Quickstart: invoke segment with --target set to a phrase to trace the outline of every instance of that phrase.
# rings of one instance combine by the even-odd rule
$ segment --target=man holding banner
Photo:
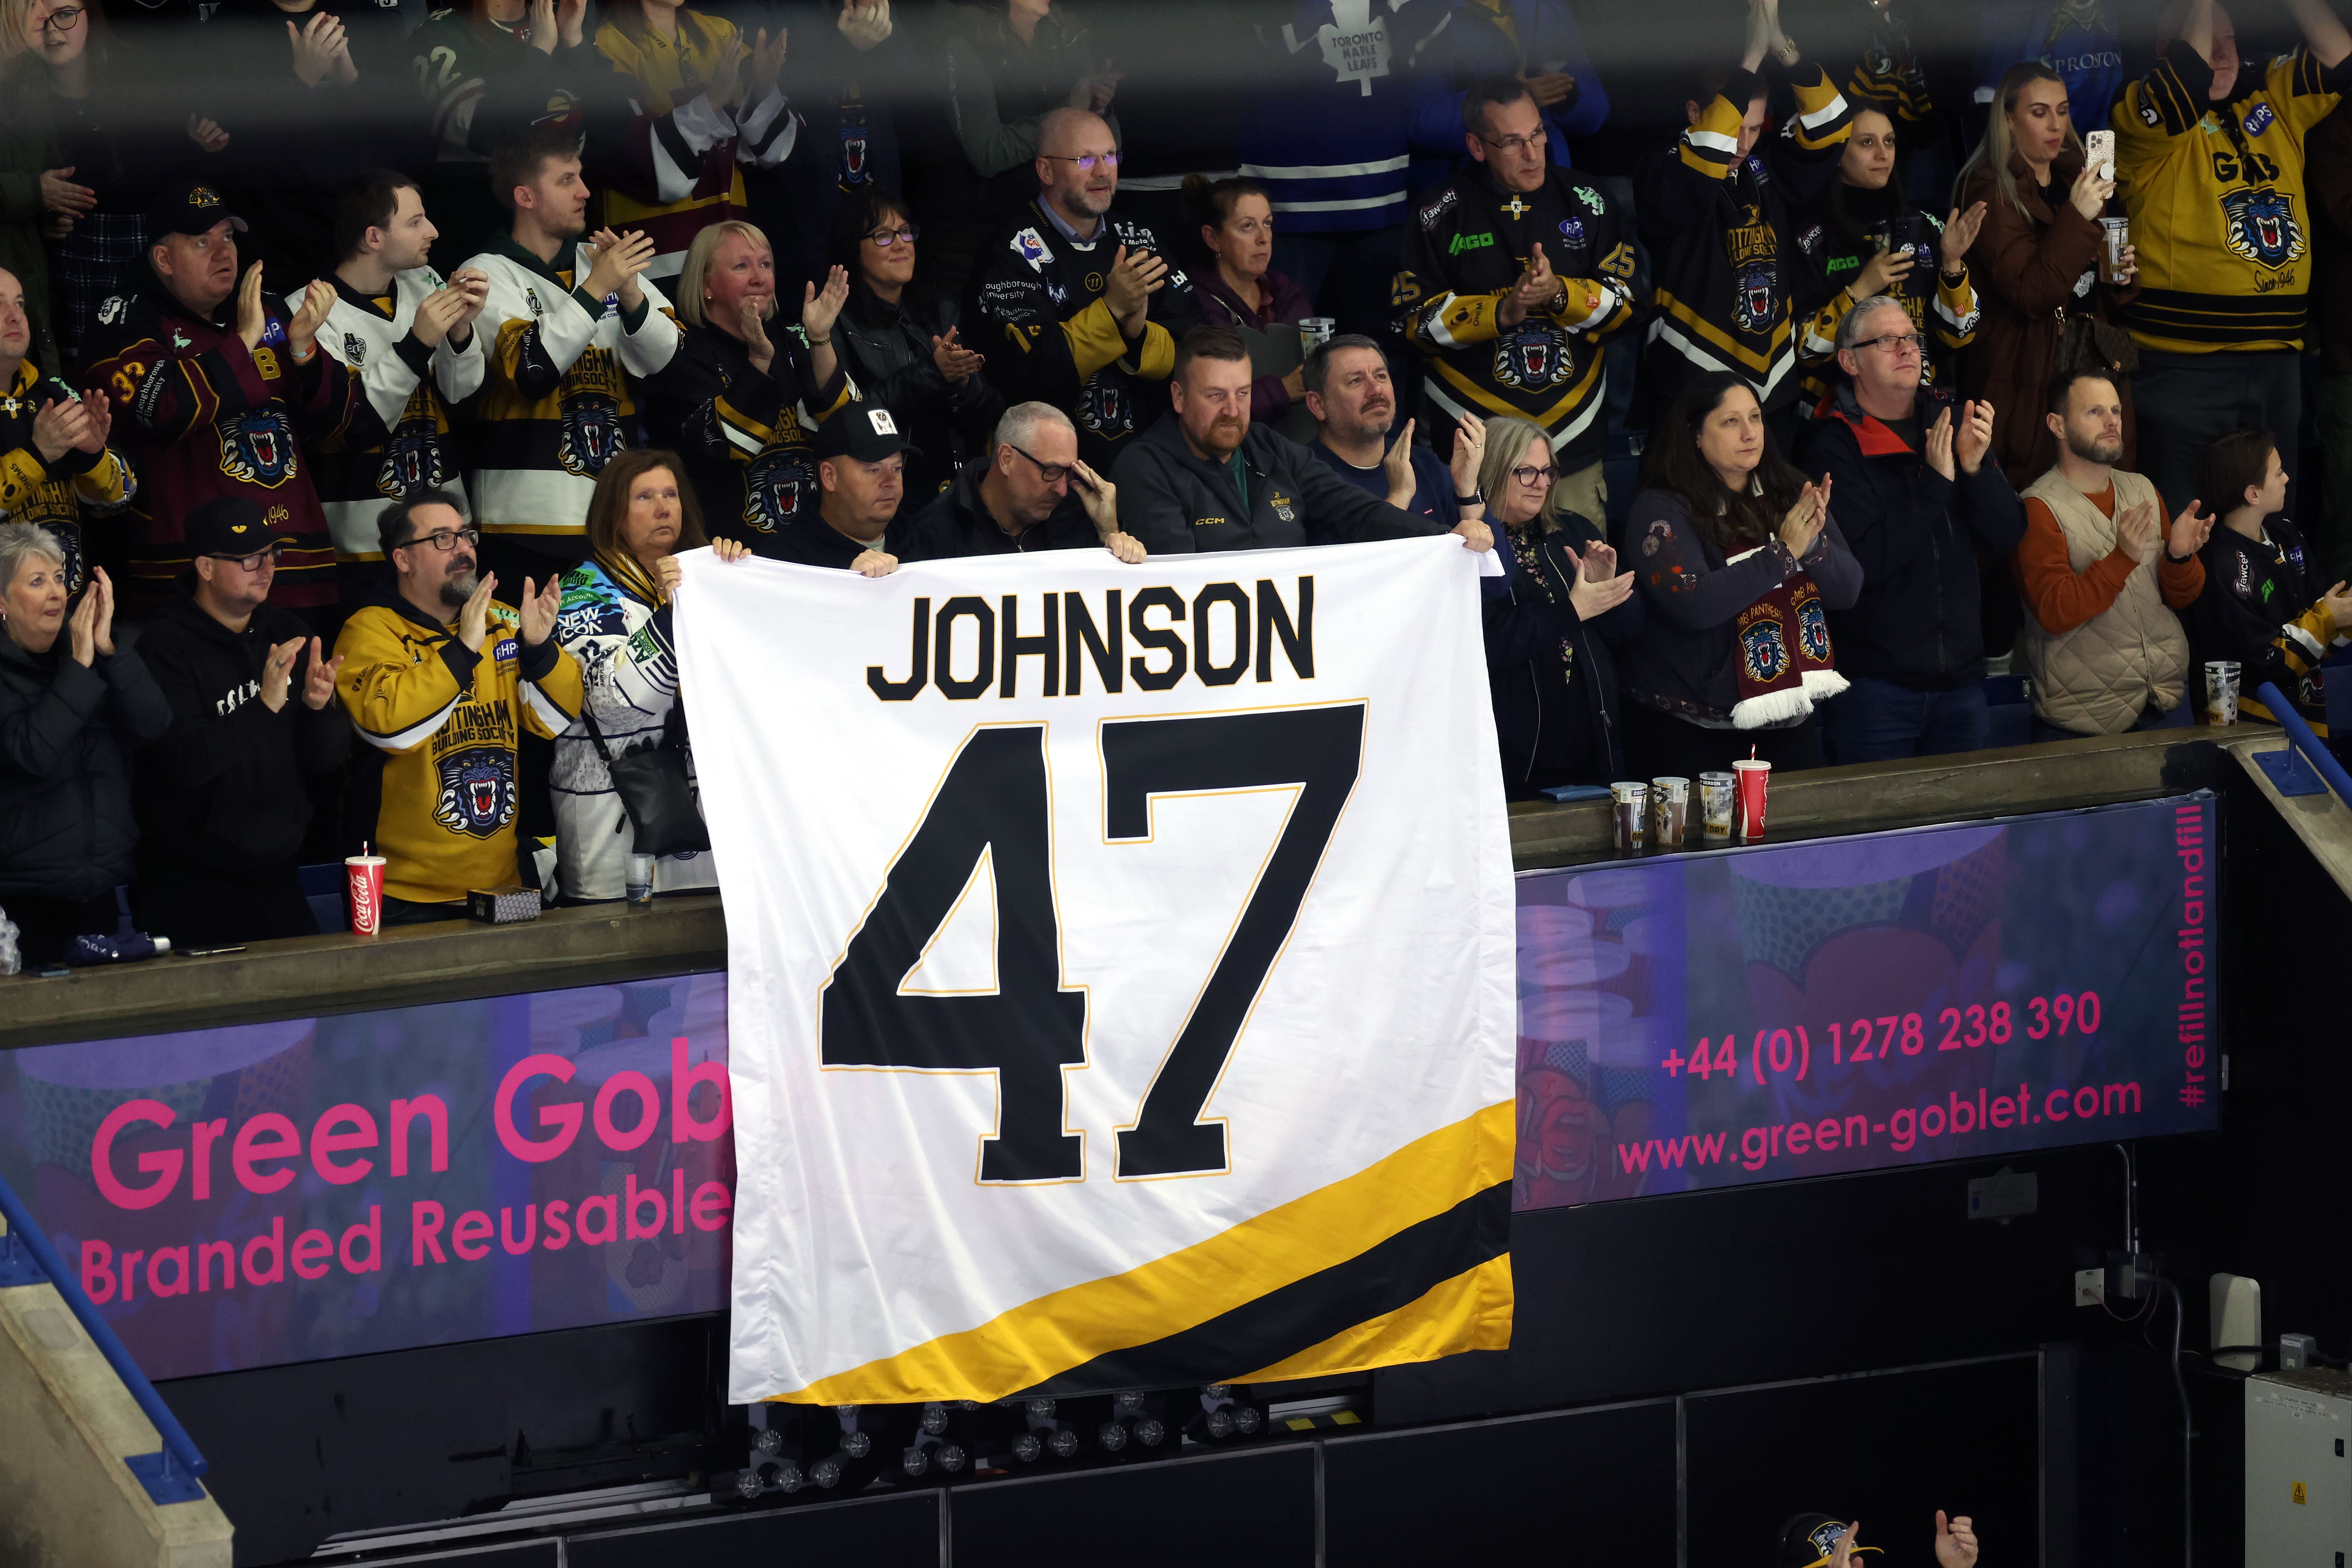
[[[739,1133],[730,1398],[845,1405],[1323,1375],[1508,1344],[1515,1016],[1514,887],[1480,637],[1477,555],[1439,537],[1272,558],[1237,576],[1228,556],[1180,552],[1131,565],[1089,551],[912,563],[876,581],[686,555],[678,647],[705,811],[728,859],[731,1075]]]

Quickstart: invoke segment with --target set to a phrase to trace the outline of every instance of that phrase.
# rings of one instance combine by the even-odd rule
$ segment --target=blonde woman
[[[648,415],[656,441],[678,452],[711,536],[740,541],[765,554],[780,532],[814,515],[817,501],[814,426],[844,406],[854,395],[833,342],[833,329],[850,291],[845,269],[833,267],[824,289],[804,284],[797,331],[777,327],[776,267],[772,248],[760,228],[730,218],[707,226],[693,239],[677,279],[676,309],[683,331],[678,353],[662,375],[650,381]]]
[[[2048,384],[2055,373],[2088,357],[2112,372],[2128,370],[2128,344],[2120,330],[2108,325],[2110,311],[2136,294],[2134,263],[2126,247],[2122,284],[2105,282],[2099,270],[2105,237],[2099,219],[2116,186],[2087,167],[2064,81],[2046,65],[2025,61],[2003,76],[1985,137],[1958,175],[1957,201],[1964,207],[1981,202],[1987,216],[1974,250],[1981,264],[1974,270],[1983,313],[1975,342],[1961,361],[1960,386],[1965,398],[1991,402],[1996,413],[1992,452],[2013,488],[2028,485],[2055,461],[2055,440],[2042,417]],[[2136,443],[2128,377],[2117,375],[2124,405],[2125,450],[2120,466],[2132,468]]]

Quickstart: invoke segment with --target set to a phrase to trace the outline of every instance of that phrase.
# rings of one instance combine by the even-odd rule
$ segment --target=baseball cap
[[[1778,1550],[1773,1560],[1776,1568],[1826,1568],[1849,1525],[1825,1513],[1811,1512],[1792,1516],[1781,1528]],[[1874,1546],[1855,1546],[1853,1556],[1882,1552],[1884,1549]]]
[[[241,496],[222,496],[206,500],[186,513],[183,522],[184,537],[192,556],[244,558],[289,541],[290,536],[269,527],[263,509],[256,500]]]
[[[820,455],[828,458],[846,456],[866,462],[877,462],[901,452],[921,456],[900,430],[896,418],[888,407],[856,402],[820,424],[818,435]]]
[[[218,189],[203,182],[184,182],[166,188],[151,203],[144,214],[144,229],[147,244],[153,245],[171,234],[203,235],[226,218],[235,232],[243,233],[248,228],[245,220],[234,213]]]

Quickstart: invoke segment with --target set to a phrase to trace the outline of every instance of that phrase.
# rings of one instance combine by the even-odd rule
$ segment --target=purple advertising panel
[[[1629,860],[1595,868],[1523,874],[1519,880],[1518,1131],[1514,1206],[1534,1209],[2217,1128],[2212,900],[2214,801],[2203,795],[2051,816]]]
[[[145,1037],[0,1051],[0,1174],[24,1199],[143,1370],[158,1379],[722,1309],[727,1303],[733,1165],[724,975],[706,974]]]

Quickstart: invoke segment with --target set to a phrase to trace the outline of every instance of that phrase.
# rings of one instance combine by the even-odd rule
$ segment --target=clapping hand
[[[1990,401],[1970,401],[1964,405],[1961,423],[1954,436],[1954,450],[1959,469],[1970,475],[1977,473],[1992,442],[1994,410]]]
[[[756,109],[775,88],[786,58],[787,46],[787,29],[779,27],[772,37],[764,27],[757,34],[742,71],[743,91],[741,102],[747,107]]]
[[[1979,1543],[1972,1528],[1972,1520],[1967,1516],[1948,1517],[1944,1510],[1937,1512],[1936,1558],[1940,1568],[1974,1568],[1979,1557]]]
[[[348,58],[344,27],[339,17],[322,10],[313,13],[308,23],[299,27],[290,19],[285,23],[292,51],[294,73],[306,88],[316,88],[331,74],[347,85],[357,77]]]
[[[289,696],[292,669],[302,650],[304,638],[297,637],[283,643],[272,646],[266,656],[261,680],[260,700],[271,713],[277,713],[283,710]]]
[[[1853,1554],[1858,1545],[1859,1520],[1849,1524],[1833,1550],[1830,1562],[1830,1568],[1853,1568]]]
[[[1505,327],[1516,327],[1535,310],[1549,307],[1562,291],[1562,287],[1551,268],[1541,244],[1532,246],[1528,262],[1511,292],[1503,301],[1497,311],[1498,323]]]
[[[305,706],[315,711],[325,710],[334,699],[337,679],[345,657],[340,653],[331,659],[322,659],[322,639],[314,636],[310,640],[310,664],[304,686],[303,700]]]
[[[1618,607],[1631,595],[1635,583],[1633,572],[1616,573],[1617,554],[1607,543],[1596,541],[1588,544],[1580,563],[1580,569],[1570,587],[1570,602],[1580,620],[1591,620]]]
[[[1388,448],[1382,459],[1382,468],[1387,488],[1386,499],[1391,506],[1402,509],[1409,504],[1417,488],[1412,463],[1412,440],[1416,421],[1409,420]]]
[[[1147,250],[1129,251],[1122,245],[1115,255],[1102,296],[1125,333],[1131,338],[1142,330],[1150,295],[1165,286],[1168,268],[1165,261]]]
[[[96,191],[74,183],[69,178],[76,171],[72,165],[42,172],[39,177],[42,204],[47,211],[70,216],[89,211],[96,205]]]
[[[598,230],[592,239],[593,254],[591,269],[584,287],[590,297],[600,300],[616,293],[625,310],[634,311],[645,301],[638,278],[656,257],[653,237],[642,230],[634,230],[623,237],[609,227]]]
[[[95,446],[88,445],[89,416],[85,403],[61,397],[43,406],[34,418],[32,432],[33,447],[44,464],[54,464],[74,450],[94,451],[103,447],[102,430]]]
[[[236,334],[250,352],[258,347],[268,329],[268,319],[262,300],[262,262],[255,261],[247,268],[241,280],[237,290],[235,320]]]
[[[2332,617],[2337,637],[2352,635],[2352,592],[2348,592],[2346,582],[2340,581],[2320,596],[2318,603]]]
[[[453,286],[446,286],[425,296],[418,304],[410,330],[417,341],[429,348],[436,347],[467,319],[468,300],[465,291]]]
[[[293,318],[287,327],[288,341],[297,358],[305,357],[315,343],[317,332],[324,323],[338,297],[332,285],[315,279],[306,286]]]
[[[1465,412],[1460,419],[1449,468],[1456,497],[1467,496],[1475,493],[1484,462],[1486,435],[1484,421],[1475,415]]]
[[[1522,71],[1520,79],[1540,110],[1548,112],[1573,99],[1577,90],[1577,79],[1573,75],[1563,73],[1543,73],[1529,75]]]
[[[1946,406],[1927,433],[1925,444],[1926,447],[1925,459],[1930,468],[1949,482],[1956,478],[1954,449],[1955,440],[1951,410]]]
[[[551,635],[561,609],[562,595],[558,573],[551,572],[543,584],[535,588],[530,577],[525,577],[523,600],[519,608],[522,637],[525,646],[539,647]]]
[[[1778,536],[1794,558],[1801,562],[1826,528],[1832,478],[1826,474],[1818,485],[1807,483],[1783,519]],[[1946,459],[1948,464],[1949,437],[1948,429],[1945,439]]]
[[[1940,242],[1943,271],[1948,274],[1960,270],[1966,257],[1979,233],[1987,212],[1987,203],[1979,201],[1965,210],[1953,208],[1945,226]]]
[[[980,374],[986,361],[980,352],[969,350],[957,341],[960,327],[951,326],[943,337],[936,336],[931,339],[934,363],[944,378],[952,384],[962,384]]]
[[[2158,524],[2157,510],[2153,503],[2143,502],[2126,509],[2117,521],[2118,544],[2141,566],[2154,561],[2162,542],[2162,533]]]
[[[2186,510],[2171,521],[2168,542],[2169,553],[2175,559],[2185,559],[2197,553],[2210,537],[2215,520],[2213,515],[2200,515],[2201,500],[2192,499]]]
[[[459,610],[455,634],[458,642],[471,652],[478,653],[488,635],[488,616],[498,579],[494,573],[483,573],[478,577],[476,589]]]
[[[834,326],[849,296],[849,279],[845,268],[836,265],[828,271],[824,289],[820,291],[813,281],[805,284],[800,321],[813,347],[830,337]]]
[[[844,0],[842,10],[835,23],[836,28],[853,48],[862,52],[874,48],[888,37],[893,28],[888,0]]]
[[[209,118],[190,114],[186,121],[186,133],[205,153],[217,153],[225,150],[230,141],[229,133]]]
[[[749,48],[742,35],[738,32],[728,38],[712,68],[710,77],[703,95],[713,108],[725,112],[743,93],[742,64]]]
[[[468,331],[486,306],[489,282],[487,273],[478,268],[462,268],[449,277],[446,286],[460,292],[465,300],[465,309],[461,318],[453,330]]]

